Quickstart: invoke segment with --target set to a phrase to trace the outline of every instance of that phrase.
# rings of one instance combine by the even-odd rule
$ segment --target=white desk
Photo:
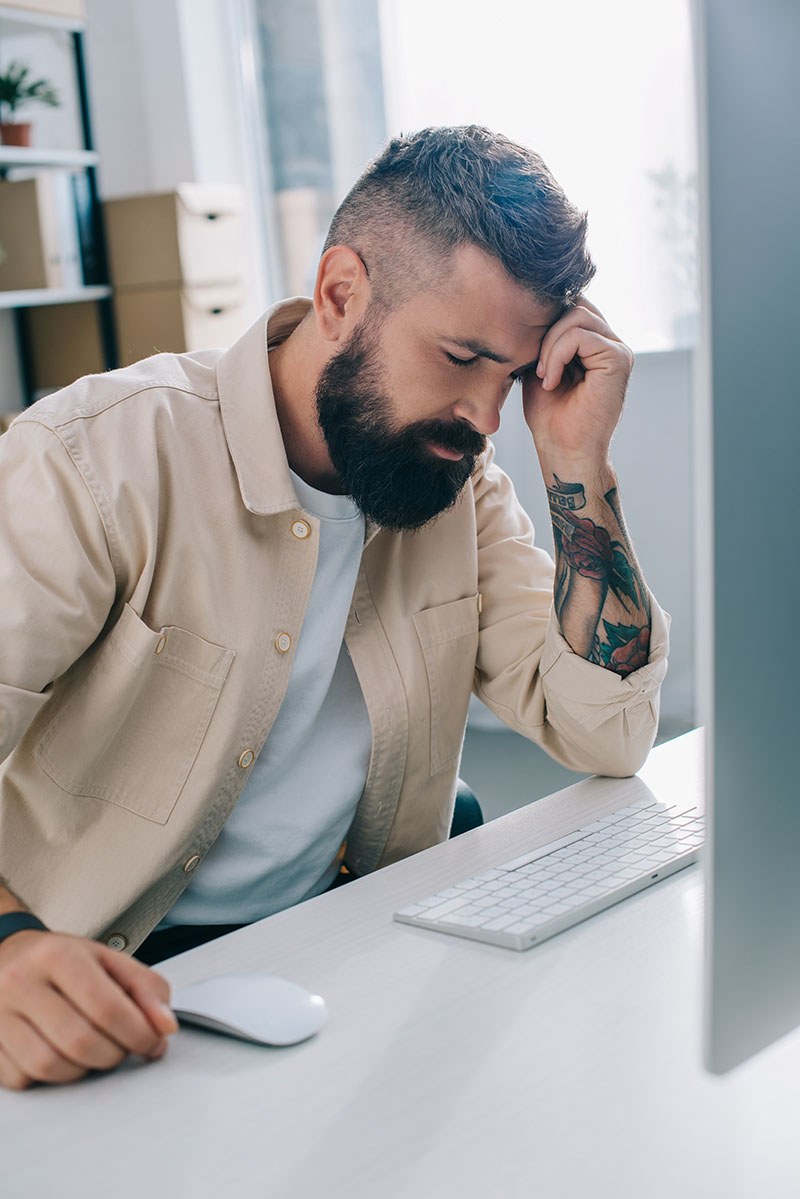
[[[525,954],[394,924],[390,915],[406,901],[549,840],[632,800],[641,782],[591,779],[409,860],[173,960],[162,969],[174,984],[231,969],[266,968],[321,992],[329,1002],[331,1022],[315,1040],[286,1050],[266,1049],[192,1030],[179,1031],[162,1063],[130,1065],[66,1088],[0,1094],[0,1193],[4,1199],[129,1199],[266,1197],[284,1199],[599,1199],[796,1199],[800,1192],[799,1088],[800,1038],[794,1034],[726,1078],[709,1077],[700,1066],[700,1033],[703,894],[699,867],[691,868]],[[655,750],[639,777],[661,797],[700,787],[700,735],[694,733]]]

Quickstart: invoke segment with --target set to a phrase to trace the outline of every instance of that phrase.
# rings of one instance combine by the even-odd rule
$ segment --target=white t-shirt
[[[249,923],[325,891],[339,871],[335,858],[350,826],[366,779],[371,749],[371,727],[361,691],[343,637],[364,542],[365,520],[352,499],[316,491],[293,473],[292,480],[302,507],[320,519],[318,558],[309,603],[298,640],[286,696],[267,740],[233,812],[189,884],[160,925]]]

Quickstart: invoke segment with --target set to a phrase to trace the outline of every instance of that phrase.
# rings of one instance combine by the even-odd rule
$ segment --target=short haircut
[[[345,244],[360,254],[368,268],[377,300],[390,308],[421,290],[433,290],[447,278],[447,260],[460,245],[473,244],[499,260],[511,278],[530,291],[539,303],[572,306],[596,272],[586,247],[587,217],[569,201],[539,155],[482,126],[426,128],[412,135],[395,137],[367,168],[336,211],[323,249]]]

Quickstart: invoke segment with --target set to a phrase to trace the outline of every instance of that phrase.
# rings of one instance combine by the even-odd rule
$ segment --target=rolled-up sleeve
[[[551,612],[540,668],[549,727],[558,731],[558,738],[573,763],[583,758],[583,764],[574,768],[616,776],[630,775],[640,768],[654,742],[658,726],[660,691],[667,670],[669,617],[650,594],[652,620],[649,659],[645,665],[623,678],[610,669],[594,664],[574,653],[564,638],[555,615]]]

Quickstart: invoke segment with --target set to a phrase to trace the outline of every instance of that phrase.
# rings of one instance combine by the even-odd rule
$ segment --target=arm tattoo
[[[573,511],[585,507],[585,488],[580,484],[565,484],[555,476],[555,485],[547,488],[548,497],[551,511],[560,510]]]
[[[605,640],[595,635],[595,643],[589,660],[614,671],[624,677],[646,664],[648,660],[650,633],[649,625],[642,627],[613,624],[603,620],[606,636]]]
[[[588,517],[577,515],[586,505],[585,488],[579,483],[564,483],[556,475],[554,485],[547,488],[557,554],[557,569],[554,587],[554,607],[560,622],[576,575],[596,582],[597,611],[589,616],[596,629],[587,659],[625,676],[646,663],[649,643],[649,603],[643,582],[633,561],[615,487],[604,496],[613,525],[617,526],[621,539],[614,539],[609,531]],[[629,616],[629,622],[623,624],[602,618],[609,592]]]

